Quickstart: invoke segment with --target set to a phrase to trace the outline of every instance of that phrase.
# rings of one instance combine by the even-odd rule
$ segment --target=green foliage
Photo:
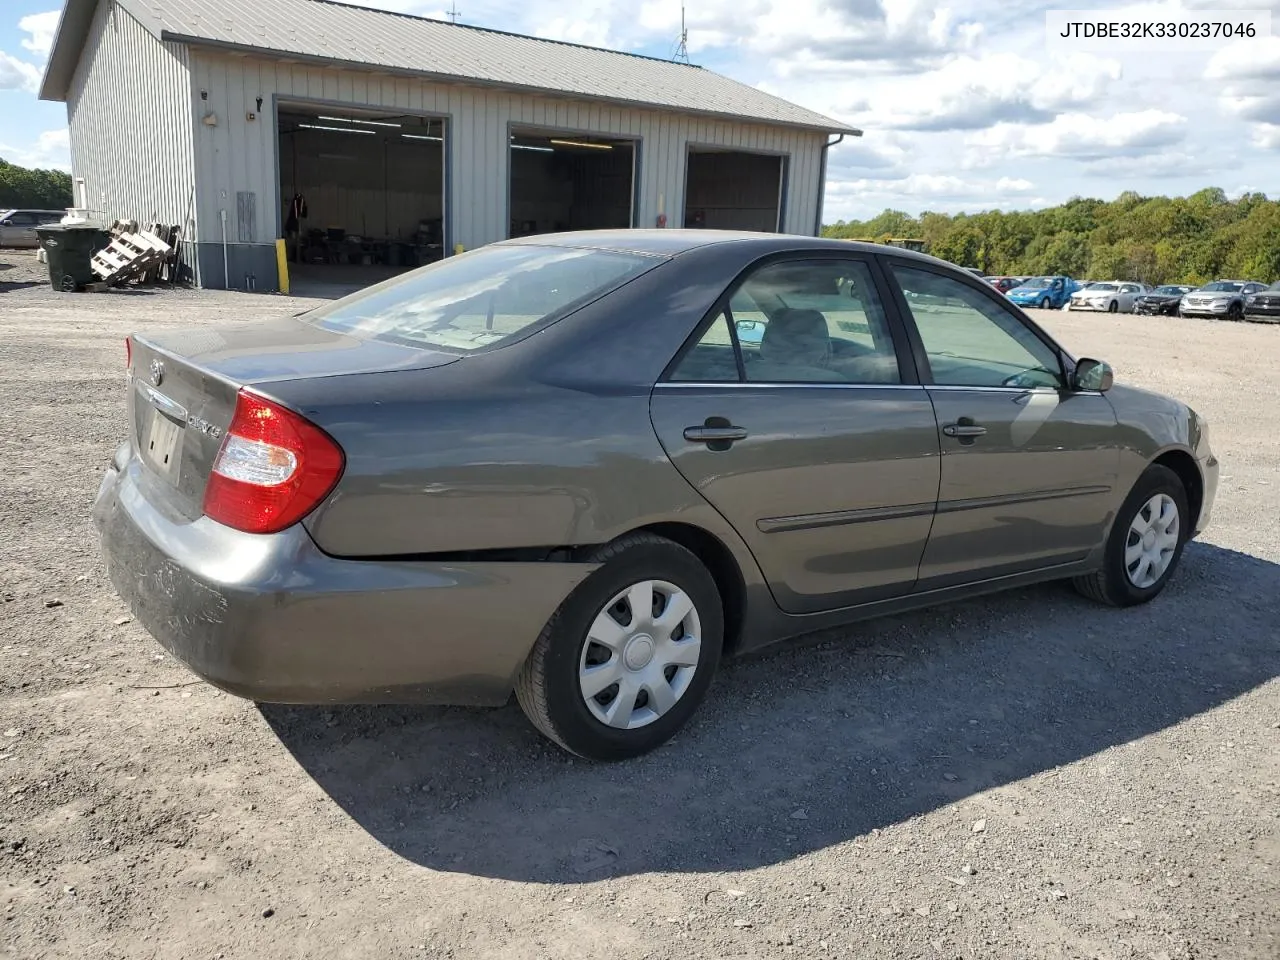
[[[24,168],[7,162],[0,158],[0,209],[11,208],[27,208],[56,210],[70,207],[72,203],[72,181],[69,175],[60,171]]]
[[[869,221],[838,222],[824,227],[823,236],[848,239],[923,238],[931,254],[963,266],[974,266],[996,275],[1040,275],[1057,274],[1101,280],[1136,280],[1150,284],[1201,283],[1221,277],[1272,282],[1280,279],[1280,202],[1254,192],[1231,201],[1220,188],[1207,188],[1187,197],[1145,197],[1128,190],[1111,202],[1077,197],[1058,207],[1041,210],[949,215],[927,212],[914,219],[901,211],[887,210]]]

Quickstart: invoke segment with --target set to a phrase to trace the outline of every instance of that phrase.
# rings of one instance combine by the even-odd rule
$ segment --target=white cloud
[[[1059,110],[1090,105],[1098,101],[1122,75],[1119,62],[1084,55],[1050,60],[1033,60],[1002,52],[980,56],[958,56],[935,70],[877,85],[872,90],[863,89],[860,100],[844,108],[865,125],[924,131],[980,129],[999,122],[1031,122],[1052,120]]]
[[[1264,150],[1273,150],[1280,151],[1280,124],[1259,124],[1254,128],[1253,143]]]
[[[0,50],[0,91],[13,90],[32,92],[36,91],[39,85],[41,74],[40,69],[33,65],[10,55]]]
[[[64,128],[41,132],[34,144],[23,147],[0,143],[0,156],[7,161],[23,167],[61,170],[70,172],[71,168],[68,130]]]
[[[1185,138],[1188,124],[1187,117],[1162,110],[1148,110],[1115,114],[1109,117],[1096,117],[1082,113],[1062,113],[1046,124],[1030,125],[1001,123],[970,135],[967,141],[975,150],[992,158],[1005,159],[1013,157],[1053,157],[1103,161],[1122,156],[1142,155],[1180,142]]]
[[[690,51],[694,53],[715,48],[736,47],[771,58],[795,57],[797,63],[858,65],[861,70],[869,63],[899,62],[906,64],[928,61],[958,50],[970,48],[981,33],[980,25],[928,0],[699,0],[685,9]],[[680,5],[672,0],[644,0],[633,19],[633,27],[649,37],[679,37]],[[624,11],[618,20],[625,22],[629,16]]]
[[[46,12],[29,15],[20,19],[18,23],[19,30],[30,35],[21,41],[23,47],[37,56],[42,64],[48,58],[60,17],[59,9]]]

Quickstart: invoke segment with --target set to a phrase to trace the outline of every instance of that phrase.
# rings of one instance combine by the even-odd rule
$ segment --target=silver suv
[[[10,209],[12,210],[0,210],[0,247],[24,247],[33,248],[39,246],[35,227],[59,223],[66,214],[65,210]]]

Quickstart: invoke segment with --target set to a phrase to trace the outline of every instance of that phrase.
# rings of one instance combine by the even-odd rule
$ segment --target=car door
[[[896,285],[921,374],[934,405],[940,432],[941,470],[938,510],[920,569],[918,589],[929,589],[995,577],[1080,560],[1102,541],[1116,496],[1119,456],[1118,426],[1112,406],[1101,393],[1067,391],[1060,351],[1023,317],[998,299],[956,277],[925,264],[894,261],[887,272]]]
[[[791,613],[814,612],[907,594],[914,586],[934,512],[939,479],[939,441],[932,403],[917,379],[901,320],[885,307],[883,280],[872,258],[814,255],[812,259],[775,259],[751,268],[722,298],[652,392],[651,413],[656,432],[677,470],[734,526],[756,558],[780,608]]]
[[[1134,312],[1136,299],[1144,293],[1146,288],[1137,284],[1123,284],[1121,287],[1121,300],[1119,306],[1120,312]]]

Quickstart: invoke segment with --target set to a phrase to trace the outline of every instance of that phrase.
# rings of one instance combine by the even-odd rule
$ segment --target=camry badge
[[[164,365],[162,361],[158,359],[152,359],[150,363],[150,381],[155,386],[159,386],[162,382],[164,378]]]

